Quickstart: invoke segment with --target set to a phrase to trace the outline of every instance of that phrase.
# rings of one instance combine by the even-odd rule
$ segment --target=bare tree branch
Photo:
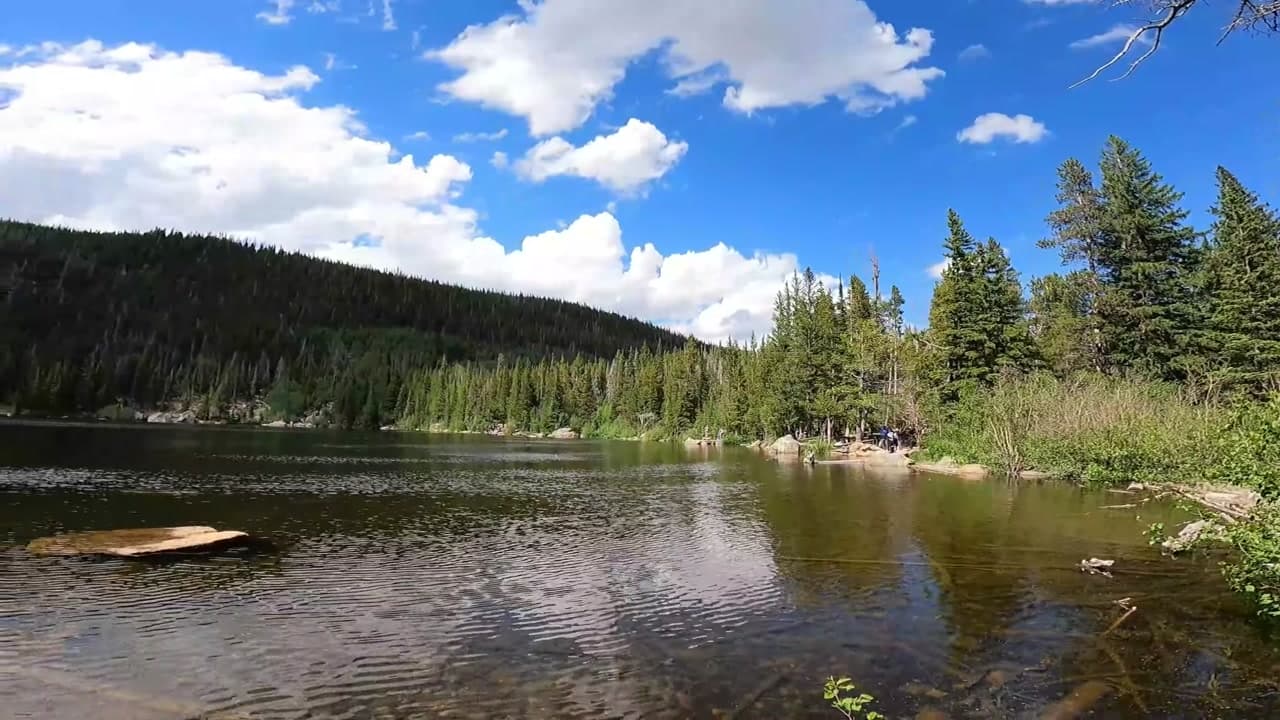
[[[1138,42],[1146,38],[1151,37],[1151,46],[1129,65],[1128,69],[1114,80],[1127,78],[1160,47],[1164,31],[1197,4],[1200,0],[1146,0],[1158,17],[1137,28],[1128,38],[1119,52],[1087,77],[1069,86],[1073,89],[1093,80],[1128,56]],[[1280,0],[1239,0],[1239,4],[1233,17],[1218,40],[1219,44],[1234,32],[1245,30],[1266,33],[1280,33]],[[1138,0],[1116,0],[1115,5],[1132,5]]]
[[[1148,23],[1140,27],[1132,33],[1118,53],[1106,63],[1098,68],[1088,77],[1070,86],[1075,88],[1096,78],[1104,71],[1113,66],[1128,54],[1135,44],[1149,33],[1154,33],[1154,40],[1150,48],[1130,65],[1129,69],[1116,80],[1125,78],[1132,74],[1136,68],[1158,49],[1164,30],[1196,4],[1197,0],[1164,0],[1167,4],[1165,15],[1159,19]]]

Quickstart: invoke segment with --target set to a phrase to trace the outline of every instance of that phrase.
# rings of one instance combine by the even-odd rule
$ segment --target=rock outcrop
[[[147,416],[146,422],[156,424],[192,424],[196,422],[196,414],[190,410],[185,410],[181,411],[160,411],[154,412]]]
[[[552,439],[579,439],[579,433],[568,427],[564,427],[555,430],[548,436]]]
[[[208,526],[182,526],[178,527],[130,529],[71,533],[36,539],[26,546],[32,554],[44,556],[104,555],[122,557],[138,557],[165,553],[215,550],[250,539],[246,533],[238,531],[220,531]]]
[[[777,439],[768,449],[772,454],[779,455],[799,455],[801,448],[801,443],[795,439],[792,435],[789,434]]]

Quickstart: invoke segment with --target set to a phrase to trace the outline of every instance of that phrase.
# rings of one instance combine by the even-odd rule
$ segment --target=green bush
[[[1232,560],[1224,564],[1224,575],[1232,588],[1253,603],[1259,615],[1271,619],[1280,620],[1280,506],[1273,503],[1265,506],[1246,521],[1229,525],[1225,530],[1226,540],[1236,551]]]
[[[1280,499],[1280,395],[1263,404],[1249,404],[1235,407],[1224,429],[1216,438],[1213,462],[1208,469],[1207,476],[1212,482],[1256,488],[1265,498]]]
[[[1005,377],[990,390],[965,393],[949,414],[933,423],[940,429],[926,439],[927,458],[953,457],[957,462],[977,462],[1012,473],[1028,468],[1044,470],[1066,478],[1094,484],[1113,484],[1133,482],[1189,481],[1202,467],[1210,429],[1223,419],[1221,410],[1193,405],[1174,387],[1152,382],[1086,374],[1064,380],[1045,375]]]

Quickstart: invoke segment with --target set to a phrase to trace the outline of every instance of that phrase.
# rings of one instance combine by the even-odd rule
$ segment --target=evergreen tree
[[[1031,298],[1029,306],[1031,319],[1030,331],[1037,347],[1037,353],[1049,369],[1060,377],[1095,368],[1096,356],[1092,333],[1096,328],[1089,316],[1094,278],[1086,270],[1077,270],[1066,275],[1052,274],[1034,279],[1031,285]]]
[[[1218,167],[1218,199],[1212,210],[1215,220],[1212,230],[1212,244],[1206,260],[1206,288],[1210,298],[1206,340],[1213,353],[1214,378],[1228,388],[1259,394],[1275,389],[1280,378],[1280,218],[1224,168]]]
[[[1148,161],[1136,150],[1114,135],[1108,141],[1101,160],[1103,209],[1099,217],[1098,271],[1102,287],[1097,303],[1106,362],[1112,370],[1134,369],[1163,378],[1183,378],[1195,364],[1200,319],[1195,296],[1197,263],[1196,232],[1184,224],[1188,214],[1177,206],[1183,196],[1152,170]]]
[[[1104,203],[1101,194],[1095,185],[1092,173],[1077,159],[1072,158],[1065,161],[1058,169],[1057,196],[1058,208],[1046,218],[1052,234],[1038,243],[1041,248],[1058,248],[1063,264],[1083,266],[1083,271],[1073,272],[1073,293],[1081,293],[1079,307],[1086,320],[1073,329],[1084,334],[1087,344],[1087,362],[1089,366],[1100,369],[1103,355],[1101,332],[1096,314],[1097,299],[1100,291],[1099,273]],[[1074,358],[1079,348],[1072,349],[1072,366],[1078,365]],[[1063,289],[1055,286],[1054,291]],[[1055,292],[1057,299],[1062,295]]]

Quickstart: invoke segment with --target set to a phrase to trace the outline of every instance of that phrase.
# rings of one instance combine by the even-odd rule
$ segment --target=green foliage
[[[948,455],[962,462],[977,462],[1012,472],[1031,467],[1092,484],[1126,484],[1130,482],[1165,482],[1190,478],[1203,468],[1203,453],[1209,433],[1221,418],[1221,412],[1189,403],[1176,387],[1144,380],[1116,378],[1090,373],[1062,379],[1043,373],[1029,376],[1006,376],[990,391],[967,391],[949,411],[948,422],[928,439],[932,456]]]
[[[825,682],[823,695],[825,700],[829,701],[833,707],[841,712],[846,718],[864,720],[883,720],[884,716],[869,708],[875,699],[872,695],[865,693],[851,694],[857,692],[856,688],[850,678],[846,677],[837,678],[829,676]]]
[[[806,452],[812,452],[816,458],[828,458],[831,454],[834,448],[834,443],[823,438],[815,438],[804,443],[804,448]]]
[[[1225,421],[1225,426],[1215,434],[1213,461],[1205,470],[1206,476],[1211,482],[1255,488],[1268,499],[1280,499],[1280,394],[1261,404],[1241,404],[1236,406]]]
[[[1232,559],[1224,565],[1224,574],[1231,587],[1253,603],[1258,614],[1265,618],[1280,620],[1280,506],[1273,503],[1262,508],[1246,521],[1232,524],[1225,528],[1226,539],[1235,551]]]
[[[1149,527],[1144,531],[1144,535],[1148,538],[1148,544],[1152,546],[1158,546],[1164,543],[1169,537],[1166,531],[1164,523],[1160,522],[1156,522],[1149,525]]]

